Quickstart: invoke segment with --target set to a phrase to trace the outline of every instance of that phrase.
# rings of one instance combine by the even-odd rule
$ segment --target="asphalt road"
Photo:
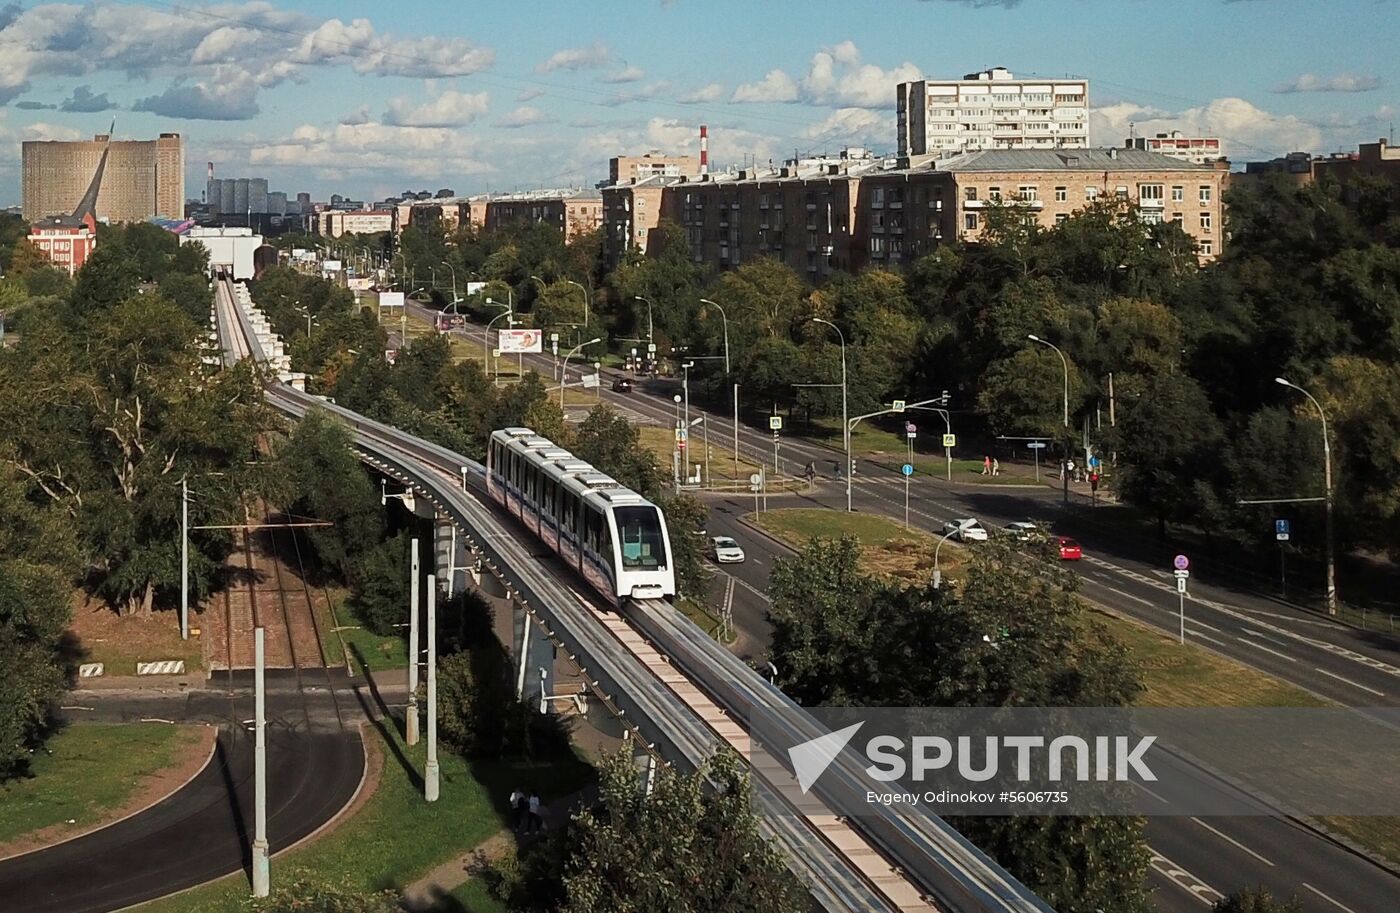
[[[28,913],[103,913],[169,894],[249,867],[248,847],[253,827],[253,733],[237,722],[252,718],[251,697],[204,692],[188,695],[121,695],[74,692],[68,716],[105,720],[152,718],[222,723],[213,759],[189,784],[155,807],[103,829],[65,843],[0,862],[0,907]],[[364,771],[363,743],[353,728],[342,728],[327,695],[270,694],[268,722],[268,836],[274,853],[312,833],[351,800]]]
[[[1155,854],[1152,876],[1158,908],[1169,913],[1200,911],[1226,892],[1261,883],[1280,896],[1296,895],[1309,913],[1379,913],[1400,907],[1400,878],[1294,822],[1270,818],[1155,818],[1150,819],[1148,832]],[[1213,566],[1210,555],[1196,555],[1187,606],[1187,636],[1200,645],[1364,713],[1365,706],[1400,706],[1400,640],[1337,625],[1234,583],[1232,568]],[[1086,552],[1080,568],[1083,596],[1173,634],[1179,627],[1178,601],[1171,569],[1171,551],[1153,541],[1125,536],[1094,519],[1092,509],[1062,506],[1061,493],[1048,487],[999,487],[952,483],[921,475],[910,486],[910,518],[920,529],[939,530],[947,519],[972,516],[989,526],[1027,519],[1053,524],[1056,531],[1078,537]],[[751,496],[712,498],[708,534],[733,536],[748,552],[749,561],[715,570],[735,576],[734,621],[743,634],[738,649],[747,659],[760,660],[767,642],[766,598],[768,571],[785,549],[739,521],[754,509]],[[619,372],[605,371],[603,398],[639,422],[669,426],[675,421],[672,396],[680,391],[679,381],[641,381],[630,395],[613,393],[607,386]],[[851,485],[853,509],[903,519],[904,481],[894,472],[864,461]],[[845,482],[827,477],[806,493],[768,498],[771,505],[845,508]],[[791,466],[811,461],[826,472],[841,454],[820,443],[785,437],[780,450]],[[739,424],[740,449],[747,455],[772,457],[770,434]],[[705,414],[715,440],[732,441],[733,419],[690,402],[691,416]],[[527,355],[525,364],[550,377],[551,357]],[[481,327],[471,326],[465,334],[481,341]]]

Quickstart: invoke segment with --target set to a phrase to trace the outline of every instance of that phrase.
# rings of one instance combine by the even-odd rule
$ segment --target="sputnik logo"
[[[804,795],[808,793],[811,787],[841,752],[865,722],[861,721],[844,728],[801,743],[787,750],[801,790]]]

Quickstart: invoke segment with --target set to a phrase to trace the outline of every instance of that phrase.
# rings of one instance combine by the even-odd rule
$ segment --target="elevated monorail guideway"
[[[666,601],[624,599],[621,613],[604,604],[600,594],[554,574],[533,557],[520,524],[511,519],[504,526],[488,503],[486,468],[451,451],[372,420],[278,381],[266,385],[268,403],[296,420],[315,407],[336,415],[350,426],[363,460],[420,492],[439,514],[450,517],[485,570],[496,576],[514,601],[577,666],[601,701],[627,725],[641,747],[693,769],[725,745],[749,757],[749,736],[743,725],[745,710],[754,706],[779,719],[793,739],[823,734],[812,718],[726,650],[706,638]],[[828,911],[951,911],[955,913],[1054,913],[1047,905],[938,818],[895,808],[879,819],[851,822],[831,814],[804,813],[786,804],[779,789],[758,789],[766,831],[781,844],[793,870]],[[216,329],[228,363],[247,356],[286,373],[285,355],[242,288],[224,279],[217,283],[215,301]],[[819,791],[830,801],[863,787],[863,771],[848,757],[834,764]],[[790,771],[754,769],[759,784],[787,782]]]

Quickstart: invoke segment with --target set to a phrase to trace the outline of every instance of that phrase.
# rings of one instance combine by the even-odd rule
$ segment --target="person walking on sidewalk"
[[[992,459],[989,455],[985,455],[983,464],[982,475],[992,475]]]
[[[999,460],[994,458],[991,464],[991,474],[994,478],[999,475]]]
[[[510,794],[509,803],[513,820],[513,827],[516,832],[521,832],[526,822],[527,804],[528,798],[526,793],[518,787]]]
[[[542,821],[540,814],[541,801],[537,793],[532,792],[528,799],[528,825],[527,832],[533,833],[538,831],[541,827]]]

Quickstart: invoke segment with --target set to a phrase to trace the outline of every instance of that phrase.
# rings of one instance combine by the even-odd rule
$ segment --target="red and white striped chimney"
[[[707,125],[701,124],[700,129],[699,171],[702,176],[708,173],[708,130]]]

